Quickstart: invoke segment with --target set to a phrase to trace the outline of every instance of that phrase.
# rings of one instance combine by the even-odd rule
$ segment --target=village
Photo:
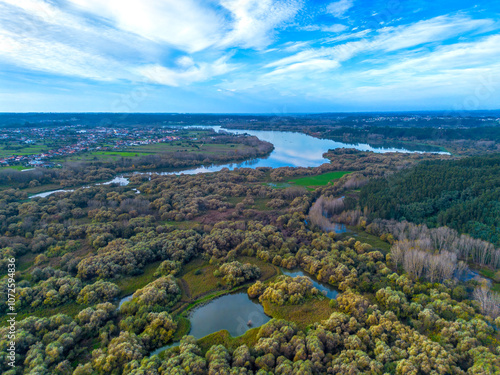
[[[60,166],[59,161],[70,156],[87,152],[100,151],[110,151],[123,150],[129,147],[159,143],[164,143],[179,140],[179,136],[173,135],[179,130],[158,128],[148,129],[143,127],[121,128],[97,127],[92,128],[79,125],[70,125],[70,126],[30,128],[5,128],[0,131],[0,167],[9,167],[16,166],[30,168],[38,167],[51,168]]]

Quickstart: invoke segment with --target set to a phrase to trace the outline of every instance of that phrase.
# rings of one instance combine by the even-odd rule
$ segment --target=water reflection
[[[118,184],[120,186],[125,186],[129,184],[129,179],[123,176],[116,176],[116,177],[109,181],[101,183],[97,183],[91,186],[102,185]],[[28,198],[32,198],[41,197],[43,198],[56,193],[65,192],[72,192],[75,190],[73,189],[60,189],[58,190],[48,191],[36,194],[33,195]],[[90,186],[84,186],[81,188],[89,188]]]
[[[206,304],[194,309],[188,317],[191,325],[190,335],[198,339],[222,330],[227,330],[232,337],[237,337],[242,335],[250,329],[259,327],[271,320],[264,312],[262,305],[250,299],[246,292],[240,292],[219,297]],[[170,348],[178,346],[180,342],[174,342],[153,351],[150,355],[156,355]]]
[[[310,136],[303,133],[293,132],[248,130],[230,129],[224,129],[220,126],[190,126],[200,128],[210,128],[217,132],[226,132],[236,134],[247,134],[255,136],[261,140],[269,142],[274,145],[274,149],[268,157],[255,159],[239,163],[234,163],[191,169],[183,171],[171,172],[166,172],[161,174],[192,174],[214,172],[220,171],[224,168],[228,168],[232,170],[236,168],[249,167],[253,168],[264,167],[270,167],[274,168],[285,167],[316,167],[329,162],[329,160],[324,158],[323,154],[331,149],[344,148],[353,148],[362,151],[372,151],[376,153],[401,152],[402,153],[421,153],[425,151],[413,151],[403,147],[374,147],[368,144],[349,144],[326,139],[321,139]],[[446,152],[434,151],[428,150],[430,152],[442,154],[450,154]]]
[[[226,295],[213,300],[207,304],[193,310],[189,317],[191,324],[191,330],[189,334],[198,339],[221,330],[226,330],[234,337],[241,336],[247,331],[252,328],[258,327],[268,322],[271,318],[265,315],[263,307],[258,303],[251,300],[245,292]]]

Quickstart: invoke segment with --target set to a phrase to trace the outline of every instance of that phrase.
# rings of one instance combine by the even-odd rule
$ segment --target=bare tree
[[[489,315],[494,318],[500,315],[500,295],[494,292],[493,293],[485,283],[475,289],[473,293],[473,298],[479,302],[481,310],[485,315]]]
[[[414,279],[418,279],[422,276],[426,262],[426,259],[428,255],[424,252],[414,249],[406,252],[403,262],[404,268],[407,273]]]

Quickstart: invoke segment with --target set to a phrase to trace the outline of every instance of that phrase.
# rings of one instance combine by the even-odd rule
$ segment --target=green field
[[[129,157],[142,156],[149,155],[149,153],[145,152],[141,152],[121,151],[95,151],[97,152],[93,152],[89,153],[89,156],[112,156],[125,157]]]
[[[22,156],[28,155],[37,154],[50,150],[50,146],[46,144],[42,143],[38,143],[30,145],[26,144],[21,144],[7,147],[5,146],[0,146],[0,157],[7,157],[15,155]]]
[[[301,330],[312,324],[327,319],[334,311],[329,304],[330,299],[322,297],[324,298],[312,298],[301,304],[295,305],[285,305],[279,306],[268,301],[264,300],[262,304],[266,314],[276,319],[282,319],[294,322]]]
[[[492,284],[492,285],[491,289],[496,292],[500,292],[500,283],[495,281],[494,279],[496,271],[485,267],[479,270],[481,275],[491,280]]]
[[[329,172],[315,176],[309,176],[290,180],[288,183],[299,186],[309,187],[314,186],[322,186],[327,185],[330,181],[338,179],[352,172],[346,171],[337,171],[333,172]]]
[[[6,170],[11,169],[20,171],[31,168],[23,165],[14,165],[12,166],[0,167],[0,170]]]
[[[181,284],[186,286],[188,290],[183,290],[188,299],[195,299],[212,292],[227,289],[226,285],[222,278],[213,276],[213,274],[219,267],[201,259],[195,259],[185,266],[183,276],[180,278]],[[237,259],[242,263],[249,263],[258,266],[261,271],[261,275],[260,280],[264,281],[276,275],[278,270],[271,264],[253,257],[248,257],[242,256]]]
[[[323,186],[334,180],[338,179],[352,172],[346,171],[335,171],[313,176],[307,176],[294,178],[285,182],[268,182],[267,185],[273,188],[280,189],[287,188],[293,186],[301,186],[309,188]]]
[[[143,273],[138,276],[131,276],[122,278],[116,281],[116,283],[122,291],[120,296],[123,297],[135,293],[135,291],[145,286],[149,283],[153,281],[158,277],[153,276],[161,262],[156,262],[146,266]]]
[[[254,328],[247,331],[244,335],[237,337],[232,337],[227,330],[223,330],[213,333],[202,338],[198,340],[198,344],[204,354],[214,345],[223,345],[230,350],[233,351],[237,348],[242,345],[246,345],[250,347],[254,346],[258,340],[258,335],[260,328]]]
[[[104,151],[95,151],[77,154],[62,158],[54,159],[51,161],[55,162],[82,161],[86,162],[99,161],[111,161],[118,160],[122,158],[133,158],[159,154],[184,153],[197,153],[210,154],[214,155],[238,150],[241,151],[249,148],[249,146],[238,144],[204,144],[199,141],[173,141],[173,142],[136,146],[125,148],[120,150]]]
[[[390,252],[391,246],[389,243],[382,240],[378,237],[374,235],[370,234],[363,230],[358,228],[349,226],[348,228],[348,232],[342,234],[338,237],[346,240],[352,237],[358,241],[369,244],[374,247],[373,248],[382,250],[383,253],[386,254]]]

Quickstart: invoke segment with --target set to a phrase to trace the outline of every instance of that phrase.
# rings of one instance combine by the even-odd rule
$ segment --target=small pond
[[[217,298],[202,306],[193,310],[189,316],[191,324],[191,329],[189,334],[198,339],[221,330],[226,330],[234,337],[241,336],[247,331],[252,328],[258,327],[268,322],[271,318],[265,315],[263,307],[257,302],[252,301],[244,291],[240,293],[230,294]]]
[[[188,318],[191,324],[189,335],[199,339],[213,333],[223,330],[227,330],[232,337],[241,336],[250,329],[259,327],[271,320],[264,312],[263,306],[257,302],[250,299],[245,291],[237,293],[230,294],[219,297],[201,306],[196,308],[189,314]],[[178,346],[180,342],[173,342],[152,352],[151,355],[158,354],[167,349],[173,347]]]
[[[332,285],[325,283],[317,281],[313,275],[309,274],[304,271],[299,269],[289,270],[281,268],[283,274],[294,277],[299,276],[304,276],[310,279],[314,287],[316,288],[327,297],[331,299],[335,299],[339,293]]]

